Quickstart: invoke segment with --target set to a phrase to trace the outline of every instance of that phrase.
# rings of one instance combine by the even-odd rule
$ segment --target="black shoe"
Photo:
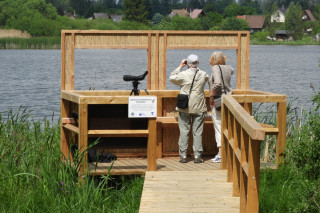
[[[203,159],[199,158],[195,158],[194,161],[194,163],[203,163]]]
[[[187,158],[185,157],[180,157],[180,161],[178,162],[183,163],[187,163]]]

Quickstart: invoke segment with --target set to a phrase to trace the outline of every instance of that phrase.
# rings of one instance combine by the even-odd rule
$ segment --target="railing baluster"
[[[240,134],[241,127],[239,123],[234,118],[234,134],[233,132],[234,138],[234,144],[233,149],[234,147],[233,158],[233,175],[234,173],[233,182],[233,196],[239,196],[240,194],[240,170],[241,153],[239,147],[240,136],[241,132]],[[235,155],[238,151],[240,152],[240,156]]]
[[[233,139],[233,120],[234,118],[231,112],[229,112],[228,115],[228,138],[227,138],[229,142],[228,144],[227,155],[227,180],[228,182],[232,182],[233,180],[233,145],[232,143]]]
[[[249,141],[250,141],[249,148],[249,157],[248,161],[249,165],[248,184],[247,207],[248,211],[249,212],[258,212],[259,210],[259,182],[260,162],[260,141],[255,141],[250,138]]]

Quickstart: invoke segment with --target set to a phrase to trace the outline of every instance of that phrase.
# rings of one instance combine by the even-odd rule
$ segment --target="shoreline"
[[[6,50],[29,49],[61,49],[61,37],[38,37],[24,38],[12,37],[10,38],[0,38],[0,49]],[[260,41],[250,40],[250,45],[288,45],[293,46],[314,45],[320,45],[320,42],[314,41],[299,40],[297,41],[266,41],[262,42]]]

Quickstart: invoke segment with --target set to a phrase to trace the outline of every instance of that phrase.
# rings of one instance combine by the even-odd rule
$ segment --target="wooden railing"
[[[261,143],[264,139],[266,134],[272,133],[277,135],[277,159],[280,163],[280,156],[283,156],[283,148],[285,144],[286,116],[286,96],[249,90],[235,90],[232,95],[223,96],[223,101],[221,114],[222,118],[222,127],[221,166],[222,169],[227,169],[227,182],[233,182],[233,196],[240,196],[240,212],[259,212],[259,184],[260,162],[260,149]],[[272,127],[260,124],[251,116],[252,102],[277,102],[277,127]]]

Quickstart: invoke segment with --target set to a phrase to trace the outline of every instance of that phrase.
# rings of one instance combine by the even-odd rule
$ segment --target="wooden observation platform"
[[[110,171],[111,175],[145,174],[145,181],[140,208],[141,212],[215,212],[258,212],[259,202],[260,144],[267,134],[275,135],[277,139],[277,163],[281,162],[286,139],[286,96],[277,94],[249,89],[249,44],[250,40],[248,31],[105,31],[91,30],[87,31],[75,30],[66,30],[62,31],[61,52],[61,149],[65,159],[73,159],[71,146],[76,145],[80,152],[84,153],[79,174],[104,175]],[[236,69],[236,88],[231,95],[223,96],[222,115],[222,164],[213,164],[208,160],[202,164],[196,165],[192,162],[182,165],[177,163],[179,130],[177,123],[178,114],[175,110],[176,98],[179,90],[166,90],[167,60],[167,53],[168,49],[232,49],[236,51],[237,64]],[[147,88],[150,94],[157,97],[157,118],[128,118],[128,102],[130,91],[111,90],[95,91],[84,91],[74,90],[75,49],[147,49],[147,69],[149,73],[147,77]],[[276,127],[258,123],[252,116],[252,103],[275,103],[277,107],[277,118]],[[213,156],[217,152],[212,121],[209,116],[205,121],[203,135],[204,156]],[[98,139],[99,143],[90,148],[100,153],[106,152],[115,154],[117,158],[113,165],[106,163],[88,163],[86,152],[92,143]],[[188,154],[191,155],[192,136],[190,138]],[[209,92],[205,91],[209,110]],[[142,91],[139,96],[148,96]],[[215,197],[215,193],[221,193],[219,197]],[[195,201],[195,196],[203,199]],[[194,197],[186,197],[194,193]],[[168,203],[165,207],[161,202]],[[220,202],[211,202],[215,199]]]

